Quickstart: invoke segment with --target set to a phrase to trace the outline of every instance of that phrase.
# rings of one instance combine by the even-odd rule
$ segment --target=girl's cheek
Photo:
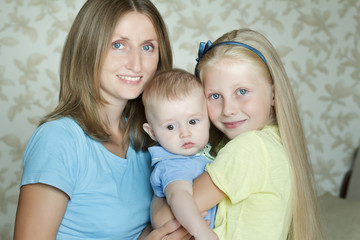
[[[214,123],[218,117],[219,113],[218,115],[219,110],[215,107],[213,106],[209,106],[208,104],[208,112],[209,118],[212,123]]]

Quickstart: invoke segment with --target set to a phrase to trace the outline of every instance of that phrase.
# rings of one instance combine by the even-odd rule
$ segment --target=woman
[[[150,203],[153,195],[149,181],[150,171],[150,161],[148,153],[144,151],[145,135],[142,130],[144,119],[143,107],[140,96],[147,81],[158,71],[172,68],[172,53],[165,24],[155,6],[148,0],[88,0],[78,14],[71,28],[63,50],[60,69],[60,93],[58,106],[41,121],[40,125],[31,138],[25,151],[23,171],[18,207],[15,225],[14,239],[128,239],[145,238],[151,229],[148,225],[150,220],[149,213]],[[146,239],[158,239],[178,228],[179,224],[175,222],[168,222],[164,227],[149,234]],[[172,235],[185,233],[181,228]]]

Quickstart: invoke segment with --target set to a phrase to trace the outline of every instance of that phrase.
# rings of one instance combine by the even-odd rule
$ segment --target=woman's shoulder
[[[87,138],[87,136],[80,126],[72,119],[68,117],[63,117],[58,119],[49,121],[42,124],[35,130],[30,139],[29,145],[37,144],[44,145],[65,145],[73,143],[78,141],[82,141],[85,138]]]
[[[78,128],[80,128],[80,126],[76,123],[75,119],[74,121],[71,117],[62,117],[57,119],[48,121],[39,126],[39,128],[44,128],[48,129],[57,128],[61,128],[70,130]]]
[[[84,132],[80,126],[73,119],[69,117],[61,117],[61,118],[45,122],[36,129],[36,132],[38,132],[42,134],[54,134],[52,133],[61,134],[68,134],[72,135],[83,134]]]

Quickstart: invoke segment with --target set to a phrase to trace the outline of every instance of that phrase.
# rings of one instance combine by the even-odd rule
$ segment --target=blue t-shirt
[[[136,239],[150,221],[150,205],[153,194],[149,180],[151,171],[149,154],[145,152],[137,152],[130,146],[127,152],[126,159],[117,156],[108,151],[101,143],[89,137],[75,121],[70,118],[65,117],[45,123],[35,131],[28,144],[24,157],[23,173],[21,186],[34,183],[41,183],[53,186],[65,192],[70,198],[65,214],[57,234],[57,239],[101,239],[105,240],[120,239]]]
[[[203,173],[207,164],[212,162],[213,158],[209,153],[210,149],[210,145],[207,145],[202,152],[195,155],[188,156],[180,155],[176,155],[166,150],[160,146],[153,146],[148,149],[151,155],[153,169],[150,180],[155,195],[159,197],[165,197],[165,190],[166,186],[172,182],[181,180],[184,181],[193,182],[193,180]],[[210,227],[213,229],[214,225],[217,206],[215,206],[207,211],[208,213],[205,219],[211,221]]]

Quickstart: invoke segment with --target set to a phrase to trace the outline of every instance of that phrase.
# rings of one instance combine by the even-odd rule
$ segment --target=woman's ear
[[[144,131],[149,135],[152,140],[157,141],[156,138],[155,134],[151,127],[148,123],[144,123],[143,126]]]

